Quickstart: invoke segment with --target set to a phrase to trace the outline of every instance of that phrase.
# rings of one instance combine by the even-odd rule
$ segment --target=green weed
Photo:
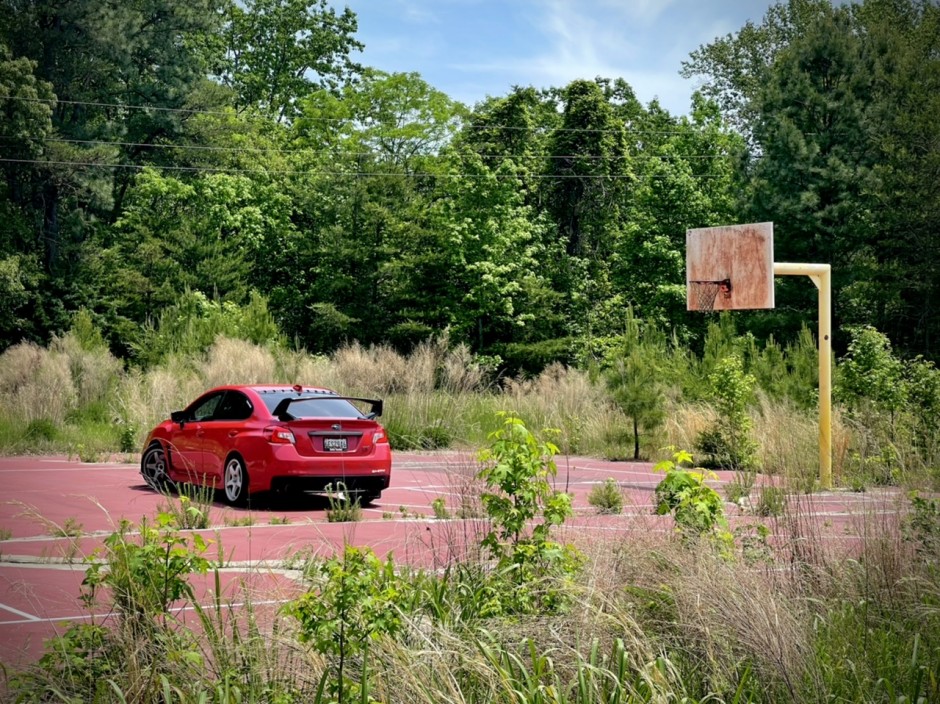
[[[613,478],[608,478],[603,483],[595,485],[591,490],[588,496],[588,503],[596,509],[601,514],[621,514],[623,507],[623,495],[619,485]]]

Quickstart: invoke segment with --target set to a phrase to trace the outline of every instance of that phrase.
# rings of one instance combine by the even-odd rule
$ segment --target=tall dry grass
[[[203,381],[194,371],[177,369],[172,371],[164,368],[158,368],[144,372],[134,369],[121,378],[113,398],[112,409],[115,417],[124,427],[132,429],[135,434],[138,447],[142,444],[149,429],[168,418],[172,411],[182,409],[200,393],[205,390]]]
[[[558,429],[556,441],[563,455],[590,455],[620,460],[633,457],[632,423],[610,400],[605,389],[583,371],[554,363],[532,378],[493,379],[464,345],[450,346],[445,338],[425,341],[406,356],[387,346],[346,345],[327,357],[261,345],[219,336],[204,355],[171,355],[155,368],[126,370],[102,345],[89,350],[71,333],[55,339],[47,350],[29,342],[13,346],[0,357],[0,444],[15,451],[31,450],[25,429],[33,421],[43,422],[44,451],[83,436],[93,424],[96,450],[107,452],[139,443],[148,429],[210,387],[232,383],[296,383],[329,387],[347,395],[380,397],[386,400],[384,421],[397,449],[479,448],[497,426],[497,411],[518,413],[530,427]],[[761,471],[786,478],[795,489],[813,490],[818,469],[817,413],[759,392],[751,415]],[[890,462],[884,459],[885,447],[871,443],[867,428],[843,420],[838,408],[833,413],[833,477],[838,484],[862,487],[869,483],[909,481],[912,485],[931,472],[913,441],[901,438],[889,448]],[[717,422],[714,408],[704,401],[685,402],[677,386],[666,391],[666,420],[662,427],[641,439],[641,454],[652,461],[670,457],[670,447],[695,451],[699,435]],[[873,480],[870,467],[875,460],[886,466]]]
[[[621,546],[619,563],[614,573],[619,581],[631,585],[633,598],[645,600],[648,607],[639,611],[639,624],[650,635],[658,633],[675,660],[680,660],[685,668],[699,672],[703,678],[706,691],[733,691],[741,675],[741,662],[751,663],[769,690],[787,692],[790,701],[800,701],[800,688],[819,677],[813,670],[811,614],[801,599],[782,586],[773,571],[751,568],[739,562],[729,560],[706,548],[694,549],[677,541],[651,540],[647,537]]]
[[[819,457],[819,433],[818,414],[814,411],[809,411],[798,408],[786,400],[772,400],[765,394],[759,392],[757,407],[752,415],[754,427],[754,436],[758,441],[758,458],[759,466],[763,472],[785,477],[795,489],[811,490],[818,475]],[[833,428],[833,437],[838,439],[843,431],[836,418]]]
[[[585,372],[555,363],[551,365],[536,377],[506,380],[502,401],[507,410],[517,413],[533,428],[555,428],[561,432],[557,443],[564,454],[577,454],[585,452],[597,452],[623,437],[623,433],[628,421],[610,402],[601,386],[593,383]]]
[[[28,423],[42,419],[58,425],[63,423],[67,414],[76,407],[79,397],[73,380],[68,357],[30,342],[24,342],[7,349],[0,357],[0,413],[6,418]]]
[[[49,348],[49,355],[63,357],[67,362],[73,385],[76,392],[76,404],[78,408],[86,408],[95,404],[106,404],[116,383],[120,378],[123,371],[123,363],[112,355],[106,347],[102,346],[91,349],[84,348],[78,338],[73,333],[68,333],[63,336],[54,338]]]
[[[270,350],[247,341],[228,338],[220,336],[209,349],[207,357],[201,369],[201,375],[206,388],[232,384],[247,384],[272,383],[275,379],[277,364],[274,356]]]

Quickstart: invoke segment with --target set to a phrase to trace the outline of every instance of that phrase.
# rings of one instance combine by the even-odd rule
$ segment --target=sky
[[[702,79],[683,79],[679,74],[681,63],[697,47],[741,28],[748,19],[759,24],[772,0],[344,0],[334,0],[331,4],[338,9],[347,6],[357,14],[359,25],[357,37],[366,47],[356,61],[387,72],[418,72],[429,85],[470,106],[488,96],[506,96],[513,86],[561,87],[578,78],[623,78],[631,85],[638,99],[646,105],[655,98],[672,114],[687,114],[692,94]]]

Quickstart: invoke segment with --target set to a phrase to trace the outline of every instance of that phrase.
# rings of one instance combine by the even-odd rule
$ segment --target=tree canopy
[[[789,0],[770,7],[764,18],[694,50],[680,71],[704,82],[685,115],[672,115],[654,101],[644,106],[621,76],[599,77],[541,90],[520,85],[469,108],[410,73],[385,73],[358,63],[357,15],[320,0],[135,0],[123,3],[0,0],[0,343],[49,340],[80,310],[88,310],[114,351],[132,357],[166,311],[197,294],[227,306],[267,305],[285,341],[324,352],[347,340],[407,347],[442,332],[515,369],[586,358],[600,339],[622,335],[628,311],[691,345],[701,344],[707,320],[685,312],[684,236],[686,228],[765,220],[775,222],[777,258],[833,264],[836,326],[871,325],[888,333],[897,350],[936,359],[938,338],[940,182],[936,177],[940,155],[940,8],[929,0],[874,0],[834,5],[826,0]],[[814,310],[813,291],[789,281],[779,283],[777,311],[742,317],[742,326],[760,337],[795,338]]]

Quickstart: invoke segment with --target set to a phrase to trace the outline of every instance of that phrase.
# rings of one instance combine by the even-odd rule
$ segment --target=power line
[[[208,110],[189,108],[173,108],[161,106],[132,105],[121,103],[113,103],[69,100],[54,98],[48,99],[6,95],[0,96],[0,100],[14,100],[25,102],[102,107],[129,110],[149,110],[170,113],[180,113],[194,115],[235,116],[234,112]],[[623,133],[633,135],[689,135],[688,131],[676,129],[668,130],[637,129],[624,125],[618,128],[575,128],[557,127],[535,128],[512,125],[475,124],[469,122],[463,125],[463,129],[519,131],[538,131],[576,133]],[[334,123],[354,123],[355,120],[349,118],[305,117],[307,121]]]
[[[521,176],[514,174],[482,174],[460,173],[351,171],[252,169],[221,167],[158,165],[86,162],[79,161],[0,158],[0,163],[23,164],[32,164],[50,166],[135,170],[140,171],[149,168],[155,170],[194,173],[253,174],[276,176],[326,176],[349,177],[462,178],[473,179],[477,178],[559,180],[575,179],[588,180],[640,180],[635,174],[609,175],[541,174],[528,174]],[[721,176],[689,174],[695,180],[712,180]],[[661,179],[665,177],[653,175],[649,178]]]
[[[88,140],[48,137],[37,141],[56,144],[73,144],[156,149],[168,149],[231,153],[274,154],[299,154],[317,152],[312,147],[281,148],[228,147],[222,146],[164,143],[150,143],[98,140]],[[587,154],[553,155],[532,154],[528,155],[508,154],[486,154],[474,153],[481,158],[505,158],[535,160],[558,160],[571,159],[586,160],[651,159],[674,160],[728,158],[735,156],[727,153],[662,155],[658,154],[632,154],[607,156]],[[375,152],[340,151],[329,151],[332,156],[359,157],[375,155]],[[16,138],[0,135],[0,139],[11,140]]]

